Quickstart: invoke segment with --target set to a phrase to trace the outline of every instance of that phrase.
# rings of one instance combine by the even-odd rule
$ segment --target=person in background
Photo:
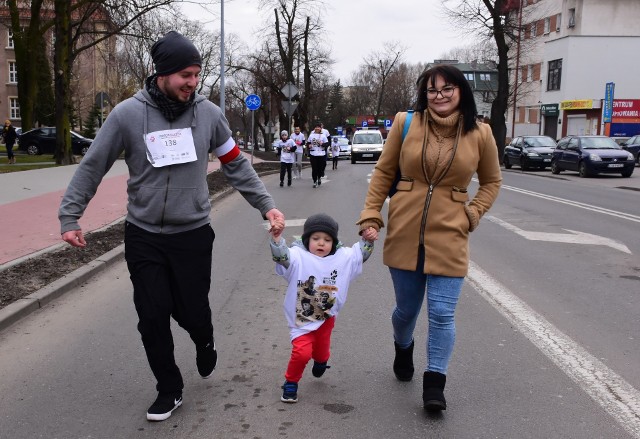
[[[214,152],[227,179],[264,218],[269,220],[275,233],[284,227],[284,218],[250,163],[235,144],[227,121],[220,108],[196,92],[202,63],[200,53],[190,40],[172,30],[157,41],[150,50],[156,73],[146,79],[143,89],[113,109],[76,171],[63,197],[59,210],[62,239],[74,247],[85,247],[87,243],[78,222],[104,176],[123,152],[129,171],[127,216],[125,224],[125,257],[133,286],[133,299],[139,320],[137,325],[150,367],[156,379],[157,398],[145,414],[149,421],[165,421],[182,403],[183,379],[174,357],[174,344],[170,324],[171,317],[188,333],[195,345],[197,370],[202,378],[210,378],[216,366],[218,356],[214,339],[211,308],[209,302],[212,262],[212,247],[215,235],[210,223],[211,208],[207,180],[208,152]]]
[[[326,165],[326,149],[325,145],[327,142],[327,138],[322,132],[322,124],[318,121],[315,125],[314,130],[308,137],[307,141],[312,171],[313,187],[316,188],[321,185],[321,179],[324,174],[324,172]]]
[[[374,228],[369,228],[363,231],[361,240],[351,247],[343,247],[338,238],[338,223],[328,215],[324,214],[311,215],[305,222],[302,237],[289,248],[279,230],[272,230],[270,244],[273,259],[276,263],[276,273],[285,278],[288,284],[284,302],[284,310],[290,331],[292,350],[285,376],[281,401],[288,403],[297,403],[298,383],[308,362],[313,359],[312,375],[318,378],[325,373],[330,354],[331,335],[336,317],[346,301],[349,284],[362,273],[362,262],[367,260],[371,254],[378,235]]]
[[[334,136],[332,139],[331,145],[330,149],[332,154],[332,170],[336,170],[338,165],[338,161],[340,154],[340,145],[338,141],[338,137]]]
[[[297,147],[295,153],[295,159],[294,178],[301,179],[302,164],[304,152],[305,139],[305,135],[301,131],[299,126],[294,127],[294,132],[291,136],[291,138],[295,143]]]
[[[282,130],[280,136],[280,140],[277,147],[277,151],[280,156],[281,167],[280,170],[280,187],[284,187],[284,182],[285,172],[287,175],[287,186],[291,186],[292,182],[292,168],[295,158],[295,152],[297,147],[294,141],[288,138],[288,133],[286,130]]]
[[[16,160],[13,152],[13,148],[15,144],[17,137],[17,133],[10,120],[6,119],[2,132],[2,136],[6,147],[8,160],[8,164],[15,164]]]
[[[325,129],[324,124],[321,123],[321,129],[322,133],[326,138],[327,140],[325,144],[323,145],[325,150],[325,159],[328,160],[328,151],[331,145],[331,141],[332,137],[327,129]],[[325,177],[325,175],[326,163],[325,166],[322,170],[322,172],[321,177]]]
[[[475,101],[469,83],[456,67],[449,65],[437,65],[421,74],[417,82],[417,96],[414,115],[403,142],[403,128],[408,113],[397,113],[372,177],[358,223],[361,230],[384,227],[381,212],[397,174],[401,176],[389,201],[388,228],[384,244],[383,263],[389,267],[394,288],[396,304],[392,314],[392,322],[395,353],[393,369],[398,381],[410,381],[413,376],[414,329],[426,293],[429,320],[422,394],[424,409],[439,411],[447,408],[444,391],[449,363],[455,340],[455,311],[469,263],[469,234],[478,227],[480,219],[489,209],[497,198],[502,180],[496,144],[488,125],[477,122]],[[480,186],[470,201],[468,190],[475,173]]]

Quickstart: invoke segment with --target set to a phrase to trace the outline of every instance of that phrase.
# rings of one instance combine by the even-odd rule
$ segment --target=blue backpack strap
[[[413,116],[414,110],[409,110],[408,109],[406,118],[404,122],[403,129],[402,138],[403,142],[408,132],[411,122]]]

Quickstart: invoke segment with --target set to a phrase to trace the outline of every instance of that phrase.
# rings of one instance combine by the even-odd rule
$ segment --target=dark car
[[[636,163],[640,166],[640,135],[636,135],[621,143],[621,148],[630,152],[634,155]]]
[[[550,166],[552,153],[556,146],[556,142],[551,137],[545,136],[520,136],[515,138],[506,146],[503,158],[503,162],[506,169],[510,169],[514,165],[519,166],[524,171],[534,168],[544,169]]]
[[[30,155],[39,155],[45,153],[54,153],[56,144],[56,127],[39,127],[21,134],[19,149],[25,151]],[[71,130],[72,153],[76,155],[85,155],[92,143],[93,139],[88,139]]]
[[[578,171],[581,177],[587,177],[603,173],[619,173],[624,177],[630,177],[634,171],[635,161],[633,154],[624,150],[611,138],[604,136],[567,136],[559,141],[553,153],[551,165],[551,173],[558,174],[564,170]]]

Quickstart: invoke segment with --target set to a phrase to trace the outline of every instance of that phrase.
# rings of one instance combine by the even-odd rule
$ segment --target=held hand
[[[373,227],[369,227],[363,231],[361,236],[367,241],[376,241],[378,238],[378,231],[376,231]]]
[[[74,231],[69,231],[62,234],[62,239],[66,242],[73,246],[82,248],[86,246],[86,242],[84,238],[82,230],[72,230]]]
[[[277,232],[278,238],[284,229],[285,225],[285,218],[283,214],[279,210],[274,208],[268,211],[265,215],[268,220],[269,220],[270,224],[270,232],[276,234]]]

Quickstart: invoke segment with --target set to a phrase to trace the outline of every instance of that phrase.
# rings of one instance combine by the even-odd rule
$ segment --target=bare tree
[[[443,0],[443,6],[446,13],[452,22],[468,33],[484,39],[484,40],[493,39],[497,52],[498,90],[491,109],[491,122],[492,132],[498,147],[499,157],[503,156],[506,138],[506,116],[509,100],[509,74],[510,64],[509,53],[511,46],[519,41],[520,24],[518,20],[518,14],[512,13],[514,8],[519,9],[520,0]]]
[[[407,49],[398,42],[387,42],[382,45],[386,48],[381,51],[374,51],[368,56],[364,58],[364,63],[368,69],[372,74],[376,91],[377,98],[374,113],[374,118],[376,122],[381,114],[383,102],[385,95],[387,84],[391,75],[396,71],[404,53]]]

